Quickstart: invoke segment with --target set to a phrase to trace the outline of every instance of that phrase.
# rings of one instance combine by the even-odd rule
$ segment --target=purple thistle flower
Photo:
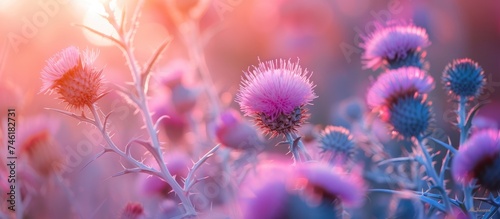
[[[367,103],[372,108],[391,105],[393,101],[399,97],[408,95],[413,96],[415,93],[426,94],[434,89],[434,79],[419,68],[413,67],[404,67],[397,69],[388,71],[380,75],[377,80],[369,90],[367,96]]]
[[[283,60],[275,61],[262,62],[250,72],[246,73],[240,87],[240,91],[237,96],[237,101],[245,115],[253,117],[254,121],[265,133],[269,133],[273,136],[292,132],[302,125],[309,115],[304,107],[317,97],[313,91],[314,86],[309,79],[310,75],[308,71],[303,69],[296,63],[287,62]]]
[[[342,205],[349,207],[357,207],[364,202],[364,185],[360,179],[354,174],[346,174],[341,170],[322,163],[303,163],[295,168],[291,169],[286,165],[272,166],[266,169],[262,169],[258,172],[259,176],[251,182],[249,186],[253,188],[253,197],[247,200],[244,214],[244,218],[325,218],[342,218],[338,215],[342,212]]]
[[[444,84],[446,89],[452,94],[456,96],[467,97],[475,97],[479,96],[486,82],[483,69],[477,63],[470,59],[464,58],[466,59],[462,59],[454,60],[451,64],[447,65],[443,73],[442,80]]]
[[[160,122],[161,128],[169,139],[173,142],[181,142],[189,128],[189,122],[186,114],[184,114],[186,111],[182,112],[177,111],[171,102],[170,97],[163,92],[160,91],[151,98],[148,103],[150,109],[152,113],[152,118],[155,122],[162,116],[169,116]]]
[[[452,164],[452,175],[456,181],[464,185],[470,183],[473,179],[477,179],[477,183],[487,189],[495,191],[500,190],[500,132],[497,130],[484,130],[476,133],[469,138],[461,147],[455,157]]]
[[[252,148],[257,148],[259,144],[263,144],[257,133],[256,129],[242,119],[239,113],[232,109],[230,109],[225,111],[219,116],[219,120],[217,124],[215,132],[218,141],[224,145],[230,148],[238,150],[244,150]]]
[[[332,167],[324,163],[305,163],[297,167],[295,171],[295,179],[303,182],[306,187],[312,187],[314,192],[320,192],[325,196],[338,198],[342,204],[348,207],[359,207],[364,201],[365,190],[363,181],[361,179],[356,173],[346,173],[340,168],[336,167]],[[305,178],[305,182],[301,180]]]
[[[366,38],[364,43],[361,45],[365,50],[362,56],[364,68],[369,68],[376,69],[383,65],[388,65],[388,67],[393,69],[405,66],[413,66],[421,68],[423,67],[423,59],[425,55],[421,50],[430,45],[429,39],[425,29],[415,26],[412,24],[395,24],[379,29]]]

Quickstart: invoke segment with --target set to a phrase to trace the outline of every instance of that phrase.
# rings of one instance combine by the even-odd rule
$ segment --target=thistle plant
[[[244,79],[241,84],[237,100],[246,116],[251,116],[254,122],[264,133],[269,134],[273,137],[280,135],[284,136],[287,140],[295,160],[300,162],[301,158],[298,150],[301,150],[306,160],[311,160],[303,144],[296,135],[297,128],[301,126],[309,116],[306,106],[310,104],[312,100],[316,98],[313,89],[314,85],[309,80],[310,75],[307,70],[303,70],[297,63],[291,63],[290,61],[276,60],[277,61],[262,62],[250,72],[246,74]]]
[[[366,38],[364,55],[365,67],[375,69],[384,65],[388,70],[380,75],[368,91],[367,98],[368,105],[381,119],[389,124],[395,135],[413,142],[414,146],[411,153],[406,157],[392,158],[379,163],[383,165],[394,162],[415,162],[426,170],[427,178],[423,178],[417,188],[413,193],[422,201],[433,207],[425,214],[429,216],[433,214],[433,209],[437,209],[448,215],[456,215],[457,208],[471,218],[475,218],[477,212],[473,200],[473,191],[476,184],[493,192],[498,190],[495,177],[498,173],[495,167],[496,162],[497,130],[483,130],[475,134],[471,139],[467,140],[472,120],[478,109],[485,103],[481,103],[467,111],[468,104],[479,96],[485,83],[484,73],[481,67],[475,62],[469,59],[456,60],[447,66],[443,73],[442,80],[445,88],[449,93],[453,101],[458,101],[457,120],[457,125],[460,130],[460,147],[453,147],[450,142],[446,143],[431,136],[434,128],[432,104],[427,97],[434,88],[434,79],[426,73],[424,65],[425,52],[423,48],[427,47],[430,43],[424,29],[410,25],[391,26],[380,29]],[[446,170],[450,169],[451,165],[453,179],[463,186],[463,199],[453,198],[453,191],[449,193],[445,183]],[[444,148],[445,154],[438,172],[435,160],[437,154],[427,148],[428,143],[432,140]],[[491,218],[498,205],[498,201],[491,195],[487,198],[475,198],[489,203],[492,207],[482,218]],[[404,194],[398,191],[382,189],[375,189],[371,191],[385,192],[396,194]]]
[[[484,103],[480,103],[469,110],[468,109],[470,101],[476,99],[481,93],[486,81],[483,70],[478,64],[470,59],[460,59],[454,61],[447,66],[443,72],[442,80],[446,90],[448,91],[454,102],[458,100],[457,119],[457,125],[460,131],[460,135],[459,148],[461,148],[467,140],[470,130],[473,117]],[[475,182],[470,182],[463,187],[465,207],[470,212],[469,216],[475,218],[473,196],[472,198],[473,189]]]
[[[455,60],[444,69],[441,83],[453,102],[458,104],[456,125],[461,134],[457,145],[435,138],[437,126],[432,94],[437,85],[429,69],[426,50],[431,44],[426,30],[412,23],[394,22],[379,24],[374,32],[363,37],[362,68],[381,72],[364,92],[364,98],[349,98],[337,108],[348,124],[315,124],[305,127],[313,112],[308,109],[318,97],[312,74],[297,61],[278,58],[260,62],[244,71],[233,97],[231,88],[221,89],[214,84],[205,53],[205,47],[210,39],[222,26],[216,25],[206,28],[200,20],[211,4],[209,0],[186,1],[182,0],[155,1],[155,5],[165,5],[187,58],[179,59],[162,56],[174,39],[168,35],[145,62],[137,55],[135,37],[140,25],[139,19],[146,1],[140,0],[131,8],[126,7],[119,13],[112,9],[111,3],[103,3],[105,13],[100,15],[118,34],[109,35],[86,25],[74,25],[113,42],[123,55],[132,81],[106,83],[110,69],[95,64],[101,58],[97,49],[69,46],[49,57],[41,71],[41,93],[56,96],[64,104],[63,109],[49,109],[91,126],[104,139],[97,153],[86,159],[82,170],[101,163],[95,162],[106,154],[118,155],[118,173],[110,174],[109,179],[134,173],[139,176],[121,185],[128,189],[131,184],[136,186],[120,206],[121,210],[112,213],[122,219],[156,218],[366,218],[358,209],[369,207],[372,193],[392,195],[387,217],[393,217],[390,212],[402,204],[397,197],[410,198],[416,216],[422,218],[454,218],[459,216],[491,218],[500,210],[500,133],[494,125],[479,127],[471,134],[473,117],[484,104],[479,99],[486,83],[485,73],[478,63],[467,58]],[[41,120],[19,133],[19,151],[23,158],[23,173],[35,180],[23,182],[16,191],[19,195],[17,218],[31,217],[30,198],[37,194],[31,184],[48,179],[62,192],[72,207],[69,217],[88,218],[96,216],[81,209],[74,193],[60,174],[65,161],[51,125]],[[127,127],[111,126],[116,112],[107,108],[106,98],[115,93],[133,109],[140,121]],[[263,135],[285,139],[280,144],[289,145],[288,153],[272,153]],[[381,130],[389,137],[381,141],[373,131],[374,121],[385,124]],[[116,136],[122,128],[133,131],[132,135]],[[186,83],[188,75],[195,76],[194,83]],[[8,172],[0,167],[0,177]]]
[[[186,179],[183,187],[177,182],[165,164],[162,148],[158,136],[158,124],[168,116],[159,117],[155,123],[152,119],[147,101],[147,95],[151,70],[161,54],[171,40],[167,39],[160,45],[144,68],[140,67],[133,52],[132,45],[134,34],[136,33],[137,23],[143,1],[140,1],[130,20],[131,25],[127,27],[125,23],[125,16],[118,18],[108,5],[104,4],[107,14],[103,15],[119,34],[117,39],[86,26],[82,27],[115,43],[122,51],[127,61],[133,81],[133,86],[129,88],[116,85],[116,90],[125,96],[129,101],[133,103],[142,116],[144,124],[149,135],[147,139],[131,139],[123,151],[115,144],[107,129],[108,120],[112,112],[103,115],[97,106],[96,101],[102,96],[100,92],[102,71],[96,71],[92,64],[96,54],[81,53],[78,49],[71,47],[57,54],[48,61],[47,65],[42,72],[42,79],[44,83],[42,90],[55,91],[59,93],[64,101],[77,110],[82,110],[86,107],[91,113],[92,117],[88,118],[83,112],[79,115],[67,111],[55,110],[86,123],[94,125],[100,132],[106,141],[107,145],[92,161],[106,153],[111,152],[115,153],[136,167],[127,168],[114,176],[139,172],[156,176],[167,182],[180,200],[184,210],[182,217],[193,216],[197,214],[193,204],[189,197],[191,187],[195,181],[194,174],[201,164],[208,159],[219,146],[214,147],[194,165]],[[155,169],[134,158],[131,153],[131,148],[134,144],[143,146],[155,159],[159,168]]]

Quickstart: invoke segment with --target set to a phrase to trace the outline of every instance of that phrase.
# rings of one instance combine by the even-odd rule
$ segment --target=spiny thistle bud
[[[365,39],[365,42],[361,45],[365,50],[362,56],[364,68],[369,68],[376,69],[382,66],[385,66],[390,69],[394,69],[405,66],[412,66],[422,68],[425,66],[423,59],[425,56],[424,48],[430,45],[429,39],[425,29],[415,26],[412,24],[393,24],[386,27],[381,28],[373,33]]]
[[[165,133],[169,139],[174,142],[179,142],[184,140],[185,135],[189,128],[189,121],[186,114],[182,112],[177,111],[171,102],[168,96],[163,92],[159,92],[152,97],[148,103],[150,109],[152,113],[152,117],[153,121],[157,122],[160,117],[164,116],[168,116],[168,118],[164,118],[160,123],[160,127]]]
[[[353,122],[357,121],[361,121],[366,111],[366,107],[364,102],[360,99],[356,98],[350,98],[341,102],[339,108],[340,114],[341,116],[349,121],[353,121]]]
[[[486,82],[483,69],[477,63],[470,59],[467,58],[455,60],[451,63],[447,65],[443,73],[442,80],[444,84],[446,89],[452,94],[459,97],[463,97],[472,98],[476,97],[480,95],[484,86]]]
[[[455,180],[463,185],[470,183],[473,179],[477,179],[477,183],[487,189],[493,191],[500,191],[500,132],[497,130],[483,130],[474,134],[461,146],[452,163],[452,174]]]
[[[223,112],[219,117],[216,128],[216,134],[217,140],[225,146],[234,149],[239,150],[243,150],[252,148],[256,148],[262,144],[263,144],[258,135],[256,129],[242,119],[239,113],[234,110],[230,109]]]
[[[180,112],[189,112],[193,110],[196,105],[198,97],[199,97],[199,91],[192,87],[188,87],[183,85],[177,85],[179,86],[175,86],[172,90],[172,94],[171,96],[173,105],[179,113]]]
[[[54,91],[61,95],[60,99],[68,103],[68,106],[72,108],[79,109],[92,104],[99,99],[100,95],[102,95],[102,70],[98,70],[93,67],[93,62],[95,61],[97,54],[96,52],[87,50],[82,52],[77,48],[72,46],[63,50],[50,58],[41,73],[41,78],[43,82],[41,92],[48,92],[50,93]]]
[[[432,120],[433,116],[431,110],[431,104],[426,100],[425,96],[416,94],[412,96],[406,96],[399,98],[387,109],[383,110],[383,119],[391,124],[394,131],[404,138],[419,137],[427,132]]]
[[[265,132],[275,136],[296,131],[297,128],[301,126],[309,115],[305,107],[316,97],[313,91],[313,85],[309,79],[310,75],[307,70],[304,70],[296,63],[287,62],[283,60],[275,61],[262,62],[252,71],[246,73],[240,87],[240,91],[237,96],[237,101],[245,115],[253,117],[255,123]]]
[[[433,90],[434,86],[434,79],[419,68],[411,67],[404,67],[393,70],[389,70],[380,75],[377,80],[369,90],[367,96],[367,103],[372,108],[391,105],[394,100],[403,96],[413,96],[415,93],[426,94]]]
[[[327,126],[323,132],[321,133],[320,144],[323,153],[330,153],[331,158],[333,159],[338,156],[342,159],[349,159],[354,153],[354,149],[355,145],[353,140],[353,136],[351,135],[349,130],[343,127],[335,126]]]

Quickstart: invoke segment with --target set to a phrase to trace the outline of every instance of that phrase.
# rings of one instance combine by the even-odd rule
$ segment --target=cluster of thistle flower
[[[369,90],[367,96],[368,106],[384,121],[388,123],[393,133],[403,139],[413,141],[414,146],[408,156],[389,159],[383,163],[405,161],[416,162],[425,168],[426,175],[412,194],[427,204],[428,216],[433,215],[436,209],[444,215],[462,218],[476,218],[479,211],[483,213],[482,218],[490,218],[497,211],[499,204],[499,199],[493,196],[500,188],[500,180],[498,176],[500,156],[500,146],[499,131],[486,128],[470,134],[471,124],[473,118],[482,103],[475,106],[470,106],[479,96],[486,82],[482,68],[475,62],[467,58],[455,60],[444,69],[442,82],[452,101],[457,103],[457,125],[460,131],[460,146],[452,147],[450,142],[446,143],[432,137],[433,123],[432,103],[426,97],[434,88],[434,80],[427,72],[426,53],[424,49],[430,45],[426,31],[422,28],[409,24],[394,23],[380,29],[368,37],[363,45],[365,49],[363,56],[365,68],[383,69],[384,73],[380,75]],[[428,148],[427,140],[431,140],[442,146],[446,154],[441,163],[440,173],[436,171],[438,163],[434,159],[438,153],[431,155],[429,151],[440,151],[435,148]],[[448,190],[445,183],[445,171],[450,168],[455,182],[462,186],[463,192]],[[480,200],[492,206],[490,211],[487,206],[482,212],[474,200]],[[481,189],[491,192],[489,197],[473,197]],[[396,191],[380,189],[375,191],[379,191],[400,194]],[[463,197],[454,199],[449,197]]]
[[[102,84],[103,70],[97,70],[93,63],[97,56],[95,52],[82,51],[75,47],[68,47],[47,61],[47,65],[42,71],[43,91],[58,93],[71,109],[83,113],[77,114],[67,111],[60,112],[95,126],[108,143],[95,159],[108,152],[117,154],[133,166],[116,175],[140,172],[151,176],[143,184],[147,191],[167,193],[155,203],[157,208],[143,208],[144,203],[127,205],[122,218],[210,216],[218,209],[223,213],[235,218],[343,218],[348,210],[363,205],[367,188],[359,170],[351,163],[356,145],[353,136],[347,128],[327,126],[314,144],[305,144],[298,130],[309,117],[307,107],[316,97],[309,72],[291,61],[279,60],[263,62],[245,74],[236,98],[244,115],[250,118],[256,126],[247,123],[235,109],[222,109],[208,77],[199,44],[193,38],[193,23],[181,19],[181,32],[189,36],[186,40],[197,69],[201,72],[210,102],[206,107],[217,109],[214,118],[208,118],[203,127],[214,133],[215,139],[206,138],[207,143],[221,143],[224,147],[216,146],[208,150],[197,143],[193,149],[209,151],[188,170],[190,156],[185,153],[177,154],[166,149],[159,139],[158,131],[174,112],[188,112],[197,106],[198,93],[185,86],[179,77],[174,77],[162,84],[171,91],[174,109],[170,111],[164,97],[158,102],[148,100],[149,79],[152,67],[167,44],[161,45],[144,69],[139,67],[131,48],[135,25],[128,29],[111,13],[107,13],[108,20],[117,30],[119,38],[115,38],[84,27],[115,42],[123,51],[130,67],[133,80],[132,87],[113,86],[141,113],[149,137],[133,139],[124,147],[116,145],[107,128],[110,114],[105,114],[97,107],[99,99],[106,95]],[[426,178],[420,178],[414,191],[405,192],[381,189],[371,190],[414,196],[426,203],[427,215],[476,216],[473,194],[477,186],[493,191],[499,191],[498,165],[500,161],[500,140],[498,130],[479,131],[469,138],[471,121],[478,107],[467,110],[469,102],[480,94],[485,82],[483,71],[476,63],[468,59],[455,61],[444,70],[443,84],[458,101],[458,123],[461,133],[461,144],[458,150],[449,144],[430,138],[432,119],[431,103],[427,99],[427,95],[434,87],[434,79],[426,73],[425,48],[430,45],[425,29],[410,25],[397,24],[382,28],[365,40],[365,67],[386,69],[368,91],[367,101],[370,109],[391,126],[391,130],[403,139],[414,141],[413,150],[405,157],[387,159],[383,163],[409,161],[426,170]],[[293,157],[293,163],[264,160],[255,156],[264,150],[259,131],[272,137],[283,137]],[[451,166],[454,179],[463,186],[463,199],[451,199],[444,182],[445,172],[453,156]],[[429,139],[437,141],[447,152],[440,173],[436,172],[434,157],[429,152],[426,144]],[[209,194],[210,209],[196,202],[197,194],[213,188],[221,179],[225,181],[219,194]],[[141,145],[151,156],[155,164],[149,165],[134,157],[131,151],[132,145]],[[205,160],[215,156],[215,171],[224,173],[214,178],[208,169],[204,174],[196,173],[207,167]],[[500,205],[500,201],[492,196],[482,199],[493,207],[484,217],[492,216]],[[137,24],[138,9],[129,23]],[[228,155],[238,150],[239,160]],[[168,134],[174,142],[178,135]],[[52,165],[52,160],[40,161]],[[91,112],[90,119],[83,112]],[[249,189],[251,194],[245,194],[244,189]]]

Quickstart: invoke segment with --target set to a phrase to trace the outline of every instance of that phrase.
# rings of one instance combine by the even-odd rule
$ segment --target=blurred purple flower
[[[485,130],[477,132],[473,135],[461,146],[452,163],[452,174],[455,180],[463,185],[470,183],[473,179],[477,179],[477,183],[487,189],[495,191],[500,190],[500,132],[497,130]]]
[[[265,168],[259,169],[257,178],[251,181],[250,185],[254,192],[245,204],[244,218],[260,218],[264,219],[281,218],[303,218],[305,214],[312,218],[333,218],[340,212],[336,210],[343,205],[350,207],[357,207],[364,202],[364,185],[360,179],[356,174],[349,174],[345,173],[340,169],[335,168],[322,163],[304,163],[294,168],[290,168],[286,165],[272,165]]]
[[[50,120],[44,117],[25,118],[19,126],[18,137],[16,142],[15,142],[18,147],[19,153],[19,157],[26,159],[27,163],[39,174],[43,176],[48,176],[62,170],[65,160],[65,158],[59,145],[55,138],[59,124],[53,120]]]
[[[473,133],[478,132],[482,130],[493,129],[498,129],[498,124],[496,120],[492,118],[484,116],[479,115],[475,115],[472,120],[472,130],[471,130]]]
[[[386,27],[383,27],[376,31],[366,38],[364,43],[361,45],[365,50],[362,56],[364,68],[369,68],[376,69],[385,64],[395,64],[394,68],[411,65],[417,67],[422,67],[423,65],[421,59],[424,54],[420,53],[422,49],[430,45],[429,39],[425,29],[415,26],[412,24],[393,24]]]
[[[190,65],[189,61],[181,59],[176,59],[171,61],[163,68],[158,72],[158,80],[160,85],[167,87],[171,89],[179,85],[183,85],[188,82],[189,82],[189,78],[194,70],[192,66]]]
[[[149,102],[149,107],[152,112],[152,118],[155,122],[162,116],[168,116],[168,118],[164,118],[160,123],[160,128],[165,131],[166,134],[169,139],[174,142],[178,142],[184,139],[185,134],[189,128],[189,123],[188,119],[186,115],[179,112],[173,107],[169,97],[165,93],[162,92],[155,94]]]
[[[219,115],[219,120],[216,129],[216,134],[217,140],[225,146],[233,149],[242,150],[253,148],[257,148],[263,143],[259,137],[254,127],[253,127],[241,118],[240,114],[236,111],[232,109],[228,109]]]
[[[141,204],[137,203],[128,203],[123,211],[121,217],[120,215],[120,219],[140,219],[145,218],[146,215],[145,215],[143,206]]]
[[[250,72],[246,73],[240,87],[240,90],[237,96],[237,101],[245,115],[253,117],[255,122],[266,134],[269,133],[273,136],[292,132],[302,125],[309,115],[304,107],[317,97],[313,91],[314,86],[309,79],[310,75],[307,70],[303,70],[297,63],[293,63],[282,60],[276,60],[274,61],[262,62]]]
[[[364,183],[357,173],[348,173],[339,167],[333,167],[323,163],[305,163],[302,165],[298,166],[294,172],[295,176],[294,180],[302,181],[306,187],[312,188],[312,191],[323,193],[323,196],[338,198],[344,206],[351,207],[358,207],[364,203],[365,190]]]
[[[174,87],[173,87],[171,91],[172,93],[172,102],[177,112],[188,112],[192,111],[195,107],[199,96],[199,90],[196,89],[192,87],[188,87],[184,85],[178,85]]]
[[[388,71],[380,75],[377,80],[368,91],[367,100],[368,105],[372,108],[391,105],[393,101],[399,97],[408,95],[412,97],[415,93],[426,94],[434,89],[434,79],[419,68],[413,67],[404,67],[397,69]]]

